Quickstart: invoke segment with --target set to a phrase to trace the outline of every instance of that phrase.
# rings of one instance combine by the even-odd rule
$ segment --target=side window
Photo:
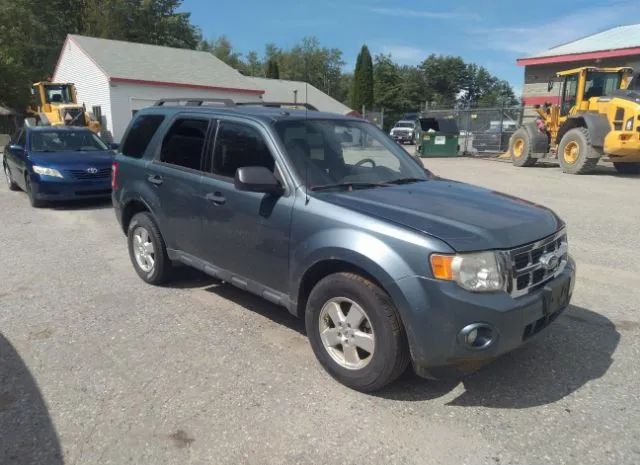
[[[206,138],[209,120],[199,119],[180,118],[175,121],[163,139],[160,156],[160,161],[166,163],[196,170],[201,170],[201,161]]]
[[[562,101],[561,110],[561,115],[567,115],[572,107],[576,104],[577,89],[578,75],[571,75],[566,77]]]
[[[213,161],[213,172],[218,175],[233,178],[237,169],[241,167],[252,166],[263,166],[273,171],[275,166],[274,159],[265,143],[263,138],[259,131],[252,127],[242,124],[230,122],[222,122],[219,127],[215,147]]]
[[[141,158],[144,154],[150,141],[165,118],[163,115],[154,115],[143,115],[138,117],[132,122],[125,141],[123,142],[121,151],[123,155],[135,158]]]

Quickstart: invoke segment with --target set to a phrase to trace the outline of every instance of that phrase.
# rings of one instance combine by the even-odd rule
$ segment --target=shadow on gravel
[[[36,383],[22,360],[9,341],[0,333],[0,465],[21,465],[25,464],[52,465],[63,465],[63,460],[61,450],[57,434],[49,416],[47,408]]]
[[[475,406],[518,409],[543,405],[555,402],[577,390],[590,381],[602,377],[611,366],[612,358],[620,339],[620,334],[613,323],[602,315],[580,307],[572,306],[543,334],[526,345],[501,357],[477,372],[462,379],[433,381],[421,379],[412,373],[407,373],[398,381],[376,395],[388,399],[412,401],[422,401],[438,398],[448,393],[462,382],[465,392],[447,404],[454,406]],[[626,329],[621,323],[620,330]]]
[[[43,208],[48,208],[54,210],[95,210],[112,208],[112,202],[110,196],[109,198],[99,199],[84,199],[67,201],[51,202],[45,205]]]

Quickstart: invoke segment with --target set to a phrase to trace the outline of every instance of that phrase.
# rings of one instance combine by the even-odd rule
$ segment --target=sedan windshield
[[[37,152],[83,151],[103,151],[108,149],[102,140],[92,132],[88,130],[70,131],[34,131],[31,135],[31,150]]]
[[[427,173],[411,156],[391,140],[377,128],[370,123],[348,120],[329,120],[310,119],[306,120],[287,120],[276,122],[275,127],[299,176],[310,189],[343,188],[350,190],[360,188],[370,188],[408,182],[419,182],[427,179]]]

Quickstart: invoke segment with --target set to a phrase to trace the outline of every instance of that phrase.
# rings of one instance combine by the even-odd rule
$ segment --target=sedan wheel
[[[3,162],[4,173],[6,182],[9,189],[13,191],[18,190],[18,185],[14,182],[9,168],[7,164]]]
[[[133,241],[134,255],[137,263],[141,270],[142,270],[146,273],[150,273],[152,271],[155,264],[155,252],[153,243],[148,232],[144,227],[140,226],[133,231]]]
[[[370,362],[375,350],[375,338],[370,320],[366,313],[358,304],[351,300],[343,297],[338,297],[329,300],[323,307],[319,316],[319,327],[321,339],[324,347],[335,362],[347,369],[362,369]]]

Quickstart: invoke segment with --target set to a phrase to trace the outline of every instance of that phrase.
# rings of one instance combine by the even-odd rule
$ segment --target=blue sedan
[[[111,167],[114,153],[99,137],[86,128],[40,126],[36,127],[24,127],[15,134],[4,150],[3,167],[7,183],[10,190],[22,189],[27,193],[32,206],[39,207],[49,201],[109,197],[111,193]]]

